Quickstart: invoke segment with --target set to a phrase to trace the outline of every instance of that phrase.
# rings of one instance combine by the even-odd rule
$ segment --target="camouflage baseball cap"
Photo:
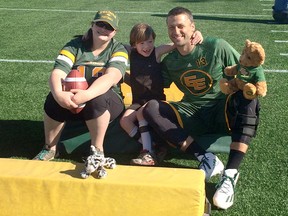
[[[93,20],[93,22],[96,22],[101,21],[109,23],[115,30],[118,29],[118,25],[119,21],[118,16],[112,11],[98,11],[95,16]]]

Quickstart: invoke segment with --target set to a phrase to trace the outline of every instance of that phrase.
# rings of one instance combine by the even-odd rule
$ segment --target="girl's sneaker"
[[[33,159],[34,160],[50,161],[50,160],[54,159],[55,155],[56,155],[56,151],[55,150],[51,150],[51,146],[50,148],[46,143],[43,148]]]
[[[153,166],[157,164],[157,161],[155,156],[153,155],[155,154],[150,153],[148,150],[144,149],[136,159],[132,159],[130,162],[131,165],[149,166]]]

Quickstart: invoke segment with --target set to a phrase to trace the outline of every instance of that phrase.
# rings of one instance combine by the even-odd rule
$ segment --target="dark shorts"
[[[255,133],[248,136],[242,133],[243,128],[247,127],[246,125],[242,125],[242,122],[237,122],[239,115],[243,120],[240,121],[247,121],[246,119],[256,118],[255,122],[259,122],[259,117],[260,105],[258,99],[250,100],[245,99],[242,92],[239,91],[234,94],[228,96],[226,100],[222,100],[210,107],[200,109],[196,106],[190,103],[180,102],[173,102],[169,103],[175,114],[177,118],[178,124],[189,134],[193,136],[202,135],[211,133],[226,134],[231,134],[233,141],[248,143],[250,142],[250,138],[256,135],[257,127],[257,123],[251,126],[254,132]]]
[[[50,91],[47,97],[44,106],[44,110],[49,117],[57,121],[62,122],[68,121],[86,120],[84,121],[94,119],[101,116],[107,109],[111,115],[110,120],[111,122],[116,118],[122,113],[124,109],[124,105],[122,100],[113,90],[109,90],[104,94],[99,96],[87,102],[86,105],[80,113],[74,114],[70,111],[60,106],[56,101]]]
[[[204,108],[205,107],[200,108],[190,103],[184,102],[172,102],[168,104],[172,107],[176,115],[179,124],[189,135],[196,136],[201,135],[209,133],[220,133],[225,134],[229,132],[229,130],[226,119],[225,110],[226,102],[227,101],[223,100],[210,107]]]

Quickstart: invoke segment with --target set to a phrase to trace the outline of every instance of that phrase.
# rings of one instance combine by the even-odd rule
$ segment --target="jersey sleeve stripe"
[[[124,62],[127,67],[128,63],[128,54],[125,52],[119,51],[114,53],[113,52],[112,57],[109,61],[110,62],[118,62],[116,61],[120,62]]]
[[[119,57],[115,56],[117,57],[113,57],[108,61],[111,62],[124,62],[127,67],[128,64],[128,59],[127,59],[122,56],[117,56]]]
[[[71,58],[71,60],[74,64],[75,60],[75,55],[70,52],[66,50],[62,50],[61,49],[60,54],[65,56],[69,58],[70,60]]]
[[[127,59],[128,59],[128,54],[125,52],[114,52],[116,53],[112,54],[112,59],[114,57],[121,56]]]
[[[66,56],[62,55],[58,55],[57,60],[61,60],[65,62],[66,63],[71,67],[73,66],[73,61],[69,58]]]

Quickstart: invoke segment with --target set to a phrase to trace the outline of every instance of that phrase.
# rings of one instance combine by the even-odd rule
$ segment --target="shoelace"
[[[198,167],[204,166],[202,167],[206,170],[208,169],[206,168],[207,166],[209,170],[210,169],[212,168],[208,162],[209,158],[204,155],[202,159],[201,158],[200,166]],[[216,160],[213,160],[213,165],[215,165]]]
[[[42,159],[44,158],[46,154],[48,154],[50,150],[44,149],[42,149],[39,154],[39,158]]]
[[[47,152],[49,151],[45,149],[44,151],[44,149],[40,151],[42,152],[39,153],[39,158],[42,159],[43,159],[44,155],[45,157],[46,152]]]
[[[149,151],[144,149],[144,150],[141,151],[139,156],[137,157],[140,159],[141,159],[147,156],[150,157],[152,157]]]
[[[150,154],[147,154],[143,157],[147,162],[154,161],[152,156]]]
[[[234,178],[228,177],[230,176],[223,175],[221,180],[220,183],[219,182],[216,186],[217,190],[221,185],[221,192],[226,193],[224,194],[228,194],[230,188],[231,188],[229,183],[231,183],[233,191],[234,189]],[[228,181],[229,179],[230,181],[230,182]]]
[[[146,152],[147,153],[143,153],[143,154],[139,156],[139,158],[148,162],[153,160],[153,158],[150,154]]]
[[[151,154],[147,151],[142,151],[138,157],[136,158],[141,160],[144,161],[145,161],[149,163],[149,162],[154,161],[155,163],[155,160]]]

